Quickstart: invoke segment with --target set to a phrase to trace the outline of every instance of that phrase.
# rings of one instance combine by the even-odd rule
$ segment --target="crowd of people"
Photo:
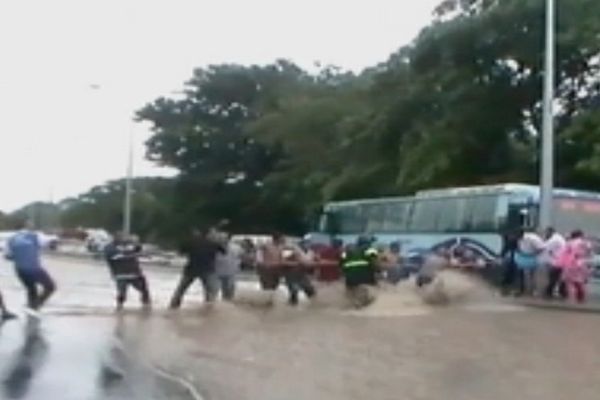
[[[396,242],[375,248],[372,238],[361,236],[355,243],[343,245],[340,240],[333,240],[329,246],[316,246],[308,240],[292,241],[277,232],[268,243],[257,246],[247,241],[235,242],[227,231],[226,224],[222,223],[209,229],[192,231],[188,240],[181,246],[180,251],[186,258],[186,263],[169,304],[170,309],[179,309],[188,289],[196,280],[202,284],[205,303],[212,304],[220,297],[225,301],[232,301],[236,293],[236,278],[243,265],[256,270],[262,290],[274,292],[283,280],[288,292],[288,304],[298,306],[301,292],[309,300],[317,297],[317,289],[312,280],[333,281],[343,278],[351,306],[362,307],[373,301],[374,297],[372,289],[382,280],[395,284],[416,272],[416,286],[423,287],[434,281],[442,268],[476,268],[486,266],[482,260],[470,254],[469,250],[458,245],[450,249],[440,249],[426,257],[418,270],[410,267],[403,258],[400,243]],[[587,298],[586,286],[591,274],[592,246],[580,230],[573,231],[567,239],[550,227],[542,235],[522,230],[506,235],[501,256],[504,269],[502,288],[505,295],[569,299],[582,304]],[[57,288],[54,281],[42,265],[40,259],[41,248],[37,234],[24,225],[8,242],[5,256],[14,262],[16,275],[26,291],[28,314],[35,315]],[[129,286],[137,290],[143,307],[151,308],[150,286],[138,261],[142,248],[137,238],[116,233],[112,242],[105,247],[104,256],[115,284],[117,310],[121,310],[126,302]],[[8,320],[17,317],[6,307],[0,292],[0,320]]]
[[[592,262],[593,250],[592,245],[581,230],[576,230],[570,233],[567,238],[549,226],[541,236],[534,232],[528,232],[520,230],[506,236],[502,253],[502,259],[505,270],[503,282],[503,294],[513,294],[517,296],[534,296],[549,299],[567,299],[574,302],[581,303],[585,302],[587,297],[587,284],[591,276],[593,267]]]
[[[250,266],[256,271],[262,290],[274,292],[283,281],[289,292],[288,303],[292,306],[299,305],[301,292],[310,300],[318,294],[313,281],[315,277],[324,281],[333,281],[343,276],[350,295],[361,292],[358,288],[367,285],[375,285],[378,279],[383,276],[382,271],[387,271],[386,279],[396,282],[406,275],[401,270],[400,245],[394,244],[384,250],[378,251],[371,247],[371,241],[367,238],[362,238],[353,246],[342,247],[342,242],[334,239],[330,246],[312,246],[308,240],[293,241],[281,234],[273,234],[270,241],[258,246],[244,242],[239,243],[232,240],[223,223],[206,230],[193,229],[188,240],[179,248],[187,260],[169,304],[170,309],[179,309],[191,284],[198,280],[203,288],[205,303],[214,303],[219,297],[226,301],[233,301],[236,291],[236,279],[243,265]],[[17,277],[24,287],[27,294],[27,313],[34,316],[56,290],[56,285],[41,263],[41,245],[35,232],[25,224],[7,243],[5,257],[13,261]],[[129,289],[133,288],[138,292],[143,308],[150,308],[152,303],[150,285],[139,262],[142,247],[135,237],[116,232],[113,239],[104,249],[104,257],[115,286],[116,310],[122,310],[127,300]],[[17,317],[6,306],[0,293],[0,319],[7,320]]]

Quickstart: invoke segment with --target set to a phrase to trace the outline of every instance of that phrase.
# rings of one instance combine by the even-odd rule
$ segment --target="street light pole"
[[[546,227],[551,226],[553,221],[552,202],[552,197],[554,181],[554,117],[553,112],[554,90],[555,58],[555,0],[546,0],[546,25],[545,58],[544,93],[543,106],[543,126],[541,146],[540,169],[540,204],[539,223],[540,227]]]
[[[133,194],[132,186],[134,155],[134,126],[132,121],[129,122],[128,147],[128,155],[126,171],[125,186],[125,190],[123,202],[123,211],[122,230],[125,235],[131,235],[132,217],[132,192]],[[90,84],[89,88],[94,91],[104,90],[101,84]]]
[[[131,235],[131,223],[132,201],[132,187],[133,165],[134,152],[133,129],[133,124],[131,124],[129,131],[128,157],[127,164],[126,180],[125,185],[124,207],[123,212],[123,231],[125,235]]]

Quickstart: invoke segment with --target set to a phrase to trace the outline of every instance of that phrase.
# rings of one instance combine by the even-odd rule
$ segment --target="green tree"
[[[172,200],[174,226],[181,230],[190,225],[207,224],[224,217],[232,219],[239,230],[264,230],[274,228],[300,232],[304,226],[303,216],[326,200],[409,193],[424,187],[536,180],[542,108],[544,0],[442,0],[432,21],[410,45],[401,48],[386,61],[355,75],[330,66],[312,75],[285,60],[266,66],[219,65],[197,70],[187,84],[184,99],[159,99],[139,111],[138,118],[152,123],[154,135],[148,142],[148,157],[158,163],[179,169]],[[600,40],[600,3],[595,0],[558,1],[556,94],[557,114],[558,181],[564,185],[593,189],[599,169],[598,110],[600,95]]]
[[[149,159],[178,169],[180,173],[177,179],[177,202],[182,213],[180,219],[181,227],[211,223],[220,218],[230,218],[239,229],[270,229],[273,221],[281,219],[288,229],[296,230],[301,229],[301,222],[289,216],[288,205],[283,202],[265,204],[263,200],[264,182],[280,158],[281,152],[277,146],[265,146],[247,133],[246,127],[265,111],[279,106],[279,98],[305,80],[310,79],[304,71],[287,61],[279,61],[274,64],[262,67],[231,65],[212,66],[206,69],[197,69],[192,79],[186,83],[185,98],[178,100],[160,98],[138,112],[139,119],[152,122],[154,136],[147,142]]]
[[[396,183],[400,191],[430,186],[459,185],[512,180],[528,181],[535,179],[536,175],[542,88],[544,2],[540,0],[507,1],[447,1],[440,10],[439,19],[423,31],[414,44],[392,56],[379,76],[373,89],[376,93],[394,92],[387,96],[372,131],[381,143],[389,165],[397,171]],[[597,97],[597,58],[599,42],[593,38],[600,30],[600,3],[583,0],[576,2],[560,2],[558,36],[557,102],[559,106],[559,117],[567,126],[572,116],[581,112],[590,99]]]
[[[168,243],[170,239],[178,239],[172,226],[172,215],[176,214],[173,197],[174,191],[174,182],[167,178],[135,178],[132,183],[134,189],[132,199],[132,217],[134,232],[139,235],[145,240]],[[77,197],[63,200],[59,205],[61,209],[61,225],[65,228],[103,228],[113,232],[122,229],[123,213],[123,204],[125,185],[125,180],[117,180],[100,185]]]

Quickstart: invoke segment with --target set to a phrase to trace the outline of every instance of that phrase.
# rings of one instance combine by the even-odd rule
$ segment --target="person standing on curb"
[[[535,232],[526,232],[520,229],[518,237],[518,248],[515,254],[515,262],[519,270],[522,281],[523,294],[530,296],[534,295],[536,292],[536,270],[538,267],[538,257],[544,248],[544,242]]]
[[[542,266],[547,272],[547,283],[544,294],[547,299],[553,299],[557,286],[560,287],[561,283],[562,269],[558,263],[558,257],[566,244],[566,242],[563,236],[557,232],[552,227],[548,227],[545,232],[545,238],[544,251],[542,252],[541,259]]]
[[[523,280],[519,276],[520,272],[516,264],[515,257],[518,250],[519,234],[518,232],[508,232],[503,235],[503,244],[501,252],[501,262],[503,269],[503,275],[501,285],[501,292],[503,296],[512,295],[515,293],[515,283],[523,284]],[[518,294],[524,292],[524,287],[521,286],[518,290]]]
[[[105,247],[104,251],[105,257],[116,285],[117,293],[116,299],[118,311],[122,310],[127,297],[128,286],[133,286],[140,294],[142,303],[145,308],[149,308],[151,304],[150,294],[146,278],[140,267],[139,260],[139,255],[141,251],[141,246],[138,242],[126,237],[123,233],[118,232],[112,242]]]
[[[182,246],[181,251],[187,258],[187,262],[185,266],[179,283],[174,293],[170,303],[170,309],[176,309],[180,308],[183,297],[193,282],[197,279],[201,281],[203,287],[205,302],[211,304],[214,302],[218,293],[218,279],[215,268],[215,264],[217,253],[225,254],[225,250],[223,246],[210,238],[210,232],[193,229],[191,238]]]
[[[592,252],[591,244],[585,239],[584,234],[581,230],[574,230],[571,234],[567,243],[563,248],[558,258],[558,263],[563,269],[562,278],[566,286],[566,290],[569,300],[580,304],[585,303],[587,296],[586,286],[590,277],[590,271],[589,262]]]

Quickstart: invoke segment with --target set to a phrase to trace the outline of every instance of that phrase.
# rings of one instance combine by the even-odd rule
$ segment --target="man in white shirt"
[[[235,295],[236,281],[236,276],[239,272],[241,263],[243,250],[239,245],[231,240],[231,236],[230,235],[225,243],[221,243],[225,249],[225,254],[217,254],[215,261],[216,273],[220,283],[222,296],[225,301],[232,301]]]
[[[539,257],[544,249],[544,242],[539,235],[533,232],[524,232],[523,230],[519,233],[518,248],[515,257],[515,262],[519,271],[520,279],[520,288],[521,294],[532,295],[536,292],[536,271],[539,265]]]
[[[547,274],[547,283],[544,294],[548,298],[554,298],[554,293],[561,280],[562,271],[557,262],[559,254],[566,244],[566,241],[560,233],[556,232],[554,228],[548,227],[545,231],[545,238],[544,249],[541,255],[540,260],[543,269]]]

